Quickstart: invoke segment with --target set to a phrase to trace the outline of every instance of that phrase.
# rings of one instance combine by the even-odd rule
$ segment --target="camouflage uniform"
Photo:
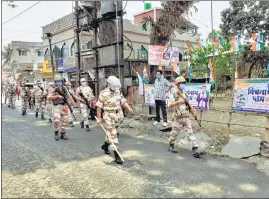
[[[53,104],[52,106],[53,124],[55,131],[55,139],[58,140],[58,132],[60,129],[61,135],[60,139],[68,139],[65,134],[66,134],[66,129],[68,125],[68,107],[66,102],[62,99],[55,99],[57,100],[52,100]],[[60,95],[59,92],[57,92],[59,88],[58,88],[56,89],[55,89],[51,92],[48,94],[48,98],[49,98],[56,95]],[[61,129],[60,127],[61,125]]]
[[[35,106],[36,117],[37,119],[38,115],[39,110],[41,114],[41,119],[44,119],[44,113],[45,105],[45,101],[42,89],[37,86],[34,86],[32,93],[32,97],[36,98],[35,99]]]
[[[20,90],[21,103],[21,107],[22,115],[25,115],[26,114],[27,106],[27,105],[29,101],[30,95],[30,91],[28,87],[21,87]]]
[[[72,124],[73,124],[73,117],[70,110],[69,111],[68,117],[69,119],[69,123]],[[67,87],[69,93],[73,95],[74,97],[75,94],[74,89],[73,89],[69,87]],[[69,103],[72,109],[73,109],[73,107],[72,103]]]
[[[170,144],[174,145],[176,140],[178,136],[181,131],[185,133],[185,134],[188,138],[191,147],[198,147],[198,144],[196,143],[196,139],[193,132],[191,123],[190,114],[189,110],[187,110],[187,106],[184,104],[180,104],[176,106],[175,105],[174,111],[172,117],[172,131],[169,138]],[[176,93],[172,94],[174,95],[174,101],[176,101],[179,97],[179,96],[176,91]],[[183,96],[186,97],[186,96],[183,92]]]
[[[9,84],[5,84],[7,85],[4,85],[3,89],[4,95],[4,103],[6,104],[7,103],[8,95],[8,90]]]
[[[15,109],[15,103],[16,99],[15,88],[13,84],[10,84],[8,88],[8,101],[9,99],[8,105],[9,107]]]
[[[92,90],[89,86],[81,86],[77,88],[76,92],[78,97],[82,99],[84,99],[78,94],[80,93],[84,94],[83,95],[86,99],[89,105],[91,105],[91,100],[93,100],[94,96]],[[82,117],[81,123],[81,127],[83,127],[85,125],[87,130],[89,130],[89,116],[90,110],[87,106],[87,105],[82,102],[80,102],[80,106]]]
[[[52,112],[52,106],[53,108],[52,100],[50,100],[49,101],[48,96],[52,96],[53,93],[55,89],[54,89],[52,85],[48,85],[48,87],[44,89],[44,95],[47,96],[46,107],[47,113],[48,111],[49,121],[52,122],[53,115]]]
[[[98,101],[96,105],[104,110],[103,118],[105,121],[105,125],[106,129],[112,129],[112,131],[106,131],[109,133],[112,140],[115,145],[119,144],[117,136],[117,128],[123,119],[124,118],[122,110],[122,105],[127,101],[119,91],[113,92],[108,88],[107,88],[100,93]],[[107,137],[105,142],[110,143],[108,138]],[[112,146],[112,150],[115,151],[115,150]]]

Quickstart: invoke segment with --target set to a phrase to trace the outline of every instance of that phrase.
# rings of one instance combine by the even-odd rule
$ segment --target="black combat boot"
[[[58,131],[55,131],[55,140],[58,141],[59,139],[59,135]]]
[[[45,118],[43,114],[41,116],[41,120],[45,120]]]
[[[198,148],[199,147],[192,147],[192,152],[194,157],[196,158],[200,158],[201,156],[202,155],[203,155],[207,152],[203,151],[199,151]]]
[[[61,132],[60,140],[61,139],[68,140],[68,137],[67,137],[65,132]]]
[[[52,120],[53,119],[49,118],[49,122],[52,122]]]
[[[84,121],[82,121],[81,123],[80,121],[81,128],[84,128]]]
[[[73,122],[69,122],[69,126],[71,127],[75,127],[74,126]]]
[[[27,111],[22,111],[22,114],[20,115],[25,116],[26,112]]]
[[[169,144],[169,149],[167,149],[173,153],[178,153],[178,152],[175,148],[175,144]]]
[[[36,118],[38,118],[38,112],[36,112],[35,115]]]
[[[104,143],[101,147],[102,150],[104,150],[105,154],[110,154],[109,149],[108,148],[110,144],[108,142],[104,142]]]
[[[87,126],[86,124],[86,131],[91,131],[88,124]]]
[[[10,108],[10,105],[7,106]]]
[[[119,156],[119,154],[115,151],[114,150],[115,158],[115,162],[118,164],[123,164],[123,162]]]

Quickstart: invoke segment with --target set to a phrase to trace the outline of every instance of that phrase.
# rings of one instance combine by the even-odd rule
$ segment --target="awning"
[[[36,73],[36,78],[53,78],[53,74],[51,73]]]

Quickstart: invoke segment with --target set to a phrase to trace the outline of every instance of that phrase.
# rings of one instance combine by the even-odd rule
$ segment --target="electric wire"
[[[17,15],[7,21],[3,23],[2,22],[2,26],[7,23],[11,21],[19,16],[32,8],[41,2],[41,1],[38,2],[28,8]]]

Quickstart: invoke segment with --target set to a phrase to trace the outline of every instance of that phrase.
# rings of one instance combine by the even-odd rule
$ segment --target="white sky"
[[[41,42],[42,30],[41,26],[46,25],[57,19],[69,14],[73,11],[72,6],[72,1],[43,1],[32,8],[6,24],[2,25],[2,45],[5,45],[13,40],[16,41],[32,41]],[[199,11],[191,16],[191,21],[199,27],[199,33],[202,34],[200,38],[205,38],[211,31],[210,5],[210,1],[201,1],[195,4]],[[38,1],[15,1],[15,4],[19,6],[13,9],[7,5],[7,2],[2,2],[2,24],[24,10],[36,3]],[[228,1],[213,1],[213,8],[214,28],[217,29],[221,21],[220,13],[223,9],[230,7]],[[133,15],[144,10],[144,6],[142,1],[129,1],[126,8],[127,16],[123,17],[133,21]],[[160,1],[151,1],[153,6],[160,6]],[[122,5],[125,6],[125,1]]]

